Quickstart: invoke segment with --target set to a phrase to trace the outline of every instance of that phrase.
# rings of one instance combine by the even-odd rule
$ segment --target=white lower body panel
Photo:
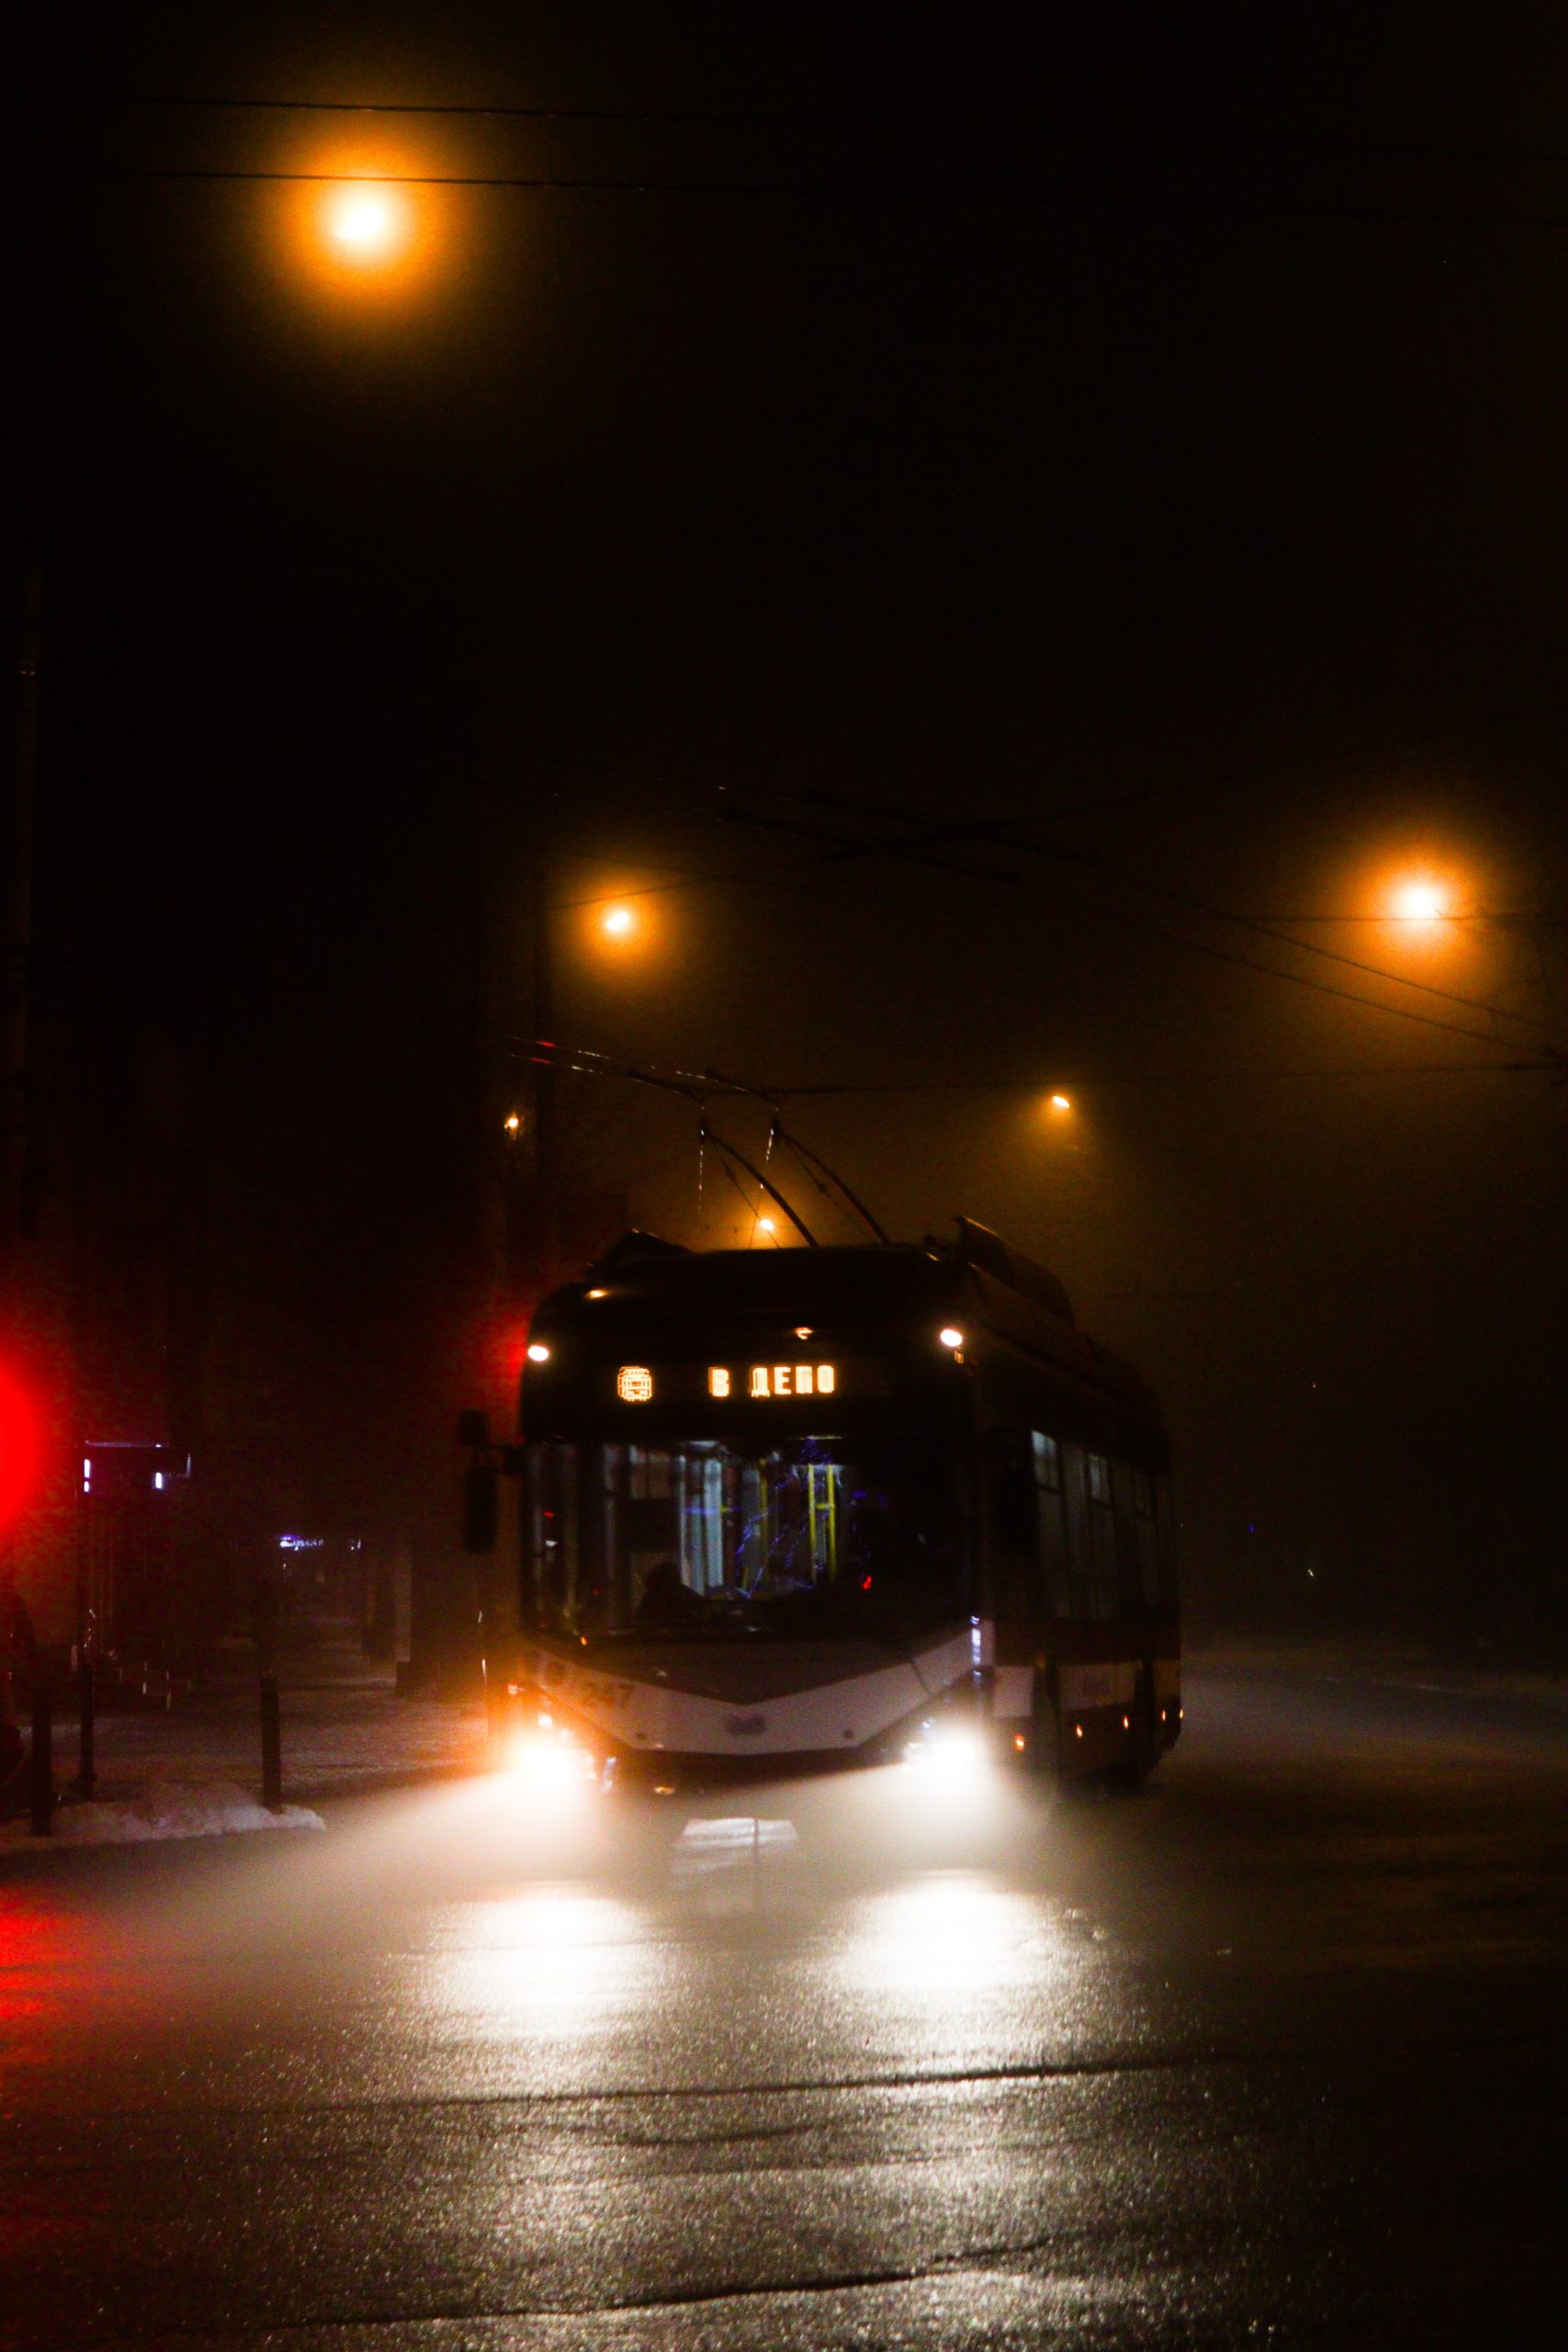
[[[621,1752],[733,1758],[838,1753],[847,1757],[916,1713],[931,1699],[967,1678],[972,1670],[972,1637],[968,1624],[883,1668],[757,1701],[711,1697],[612,1674],[559,1657],[540,1645],[524,1645],[523,1673]]]

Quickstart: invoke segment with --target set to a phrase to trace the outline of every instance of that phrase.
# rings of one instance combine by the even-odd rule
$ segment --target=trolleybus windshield
[[[655,1444],[551,1442],[529,1446],[525,1610],[536,1624],[588,1641],[855,1638],[905,1642],[913,1632],[962,1615],[966,1609],[953,1449],[935,1438],[802,1438],[782,1441],[764,1453],[742,1453],[712,1439]]]

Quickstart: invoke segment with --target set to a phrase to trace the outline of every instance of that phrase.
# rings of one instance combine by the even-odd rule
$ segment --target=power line
[[[1557,1056],[1527,1061],[1292,1068],[1113,1073],[1025,1079],[977,1079],[818,1083],[773,1090],[784,1099],[926,1093],[1045,1094],[1056,1090],[1092,1094],[1120,1088],[1317,1081],[1368,1079],[1540,1074],[1561,1079],[1568,1075],[1568,1058]]]
[[[1461,141],[1369,140],[1289,132],[1247,132],[1136,126],[1071,126],[1006,118],[918,117],[727,110],[547,107],[493,101],[372,100],[220,93],[0,91],[0,103],[62,107],[333,115],[499,120],[710,130],[774,130],[878,136],[996,139],[1068,146],[1270,154],[1291,153],[1359,160],[1496,164],[1517,167],[1568,168],[1568,150],[1519,148]]]
[[[1317,994],[1502,1050],[1507,1050],[1507,1041],[1470,1025],[1454,1023],[1410,1006],[1382,1002],[1373,997],[1274,966],[1188,933],[1167,932],[1163,935],[1190,951]],[[829,861],[822,853],[764,868],[697,871],[682,879],[617,893],[623,899],[648,899],[715,885],[784,884]],[[1117,908],[1031,888],[1014,876],[999,874],[983,877],[1021,888],[1034,903],[1050,904],[1089,918],[1115,922],[1146,924],[1162,921],[1146,910]],[[604,892],[590,898],[561,902],[569,908],[603,903]],[[935,866],[942,862],[931,857],[919,862]],[[1477,1003],[1476,1009],[1491,1016],[1492,1008]],[[1306,943],[1281,941],[1283,944],[1304,947]]]
[[[1505,1047],[1506,1041],[1467,1025],[1459,1024],[1410,1006],[1384,1003],[1370,996],[1266,964],[1209,941],[1177,934],[1180,944],[1198,953],[1323,994],[1488,1045]],[[1391,974],[1308,943],[1292,941],[1278,933],[1268,933],[1280,944],[1352,966],[1368,973],[1464,1006],[1493,1019],[1515,1020],[1515,1024],[1540,1028],[1544,1025],[1527,1016],[1500,1015],[1485,1004]],[[1066,899],[1055,893],[1055,902],[1091,917],[1122,922],[1147,921],[1145,910],[1100,905],[1091,901]],[[918,835],[909,841],[879,842],[873,839],[857,845],[863,854],[907,856],[926,864],[947,865],[950,861],[919,853]],[[1055,855],[1055,851],[1022,835],[1007,832],[998,827],[990,836],[1001,843]],[[864,813],[908,824],[908,817],[874,803],[860,804]],[[820,839],[820,829],[793,825],[784,820],[770,820],[776,828]],[[1005,874],[985,875],[983,878],[1015,884],[1019,877]],[[1189,909],[1220,920],[1200,902],[1188,901]],[[953,870],[974,876],[975,869],[953,865]],[[1182,904],[1179,894],[1163,893]]]
[[[1478,999],[1377,966],[1312,941],[1296,941],[1262,920],[1219,908],[1190,895],[1106,867],[1107,874],[1168,900],[1178,910],[1241,927],[1306,954],[1515,1025],[1547,1031],[1551,1025],[1529,1015],[1506,1012]],[[983,834],[1002,846],[1018,848],[1054,859],[1074,854],[1054,842],[1043,842],[1026,829],[1014,830],[1010,819],[963,829],[971,835]],[[922,826],[914,842],[942,841],[949,831],[885,804],[838,797],[834,805],[884,822]],[[887,842],[886,854],[909,854],[909,842]],[[1054,822],[1082,812],[1070,809],[1054,814]],[[1104,861],[1081,857],[1081,862],[1104,865]],[[880,845],[874,841],[867,845],[874,855]]]
[[[1293,940],[1268,922],[1210,905],[1200,899],[1150,882],[1139,886],[1167,899],[1177,908],[1195,912],[1212,920],[1230,923],[1280,944],[1401,987],[1417,989],[1427,996],[1484,1013],[1493,1018],[1549,1034],[1551,1024],[1533,1015],[1508,1012],[1480,1000],[1400,974],[1314,942]]]
[[[1421,1063],[1293,1064],[1102,1072],[1065,1072],[1021,1077],[780,1083],[746,1080],[714,1070],[661,1069],[658,1065],[636,1065],[581,1046],[554,1047],[555,1065],[579,1075],[618,1078],[697,1102],[706,1095],[726,1095],[772,1104],[793,1099],[913,1093],[990,1093],[1041,1094],[1058,1090],[1093,1092],[1125,1087],[1356,1080],[1363,1079],[1496,1076],[1528,1074],[1568,1077],[1568,1057],[1552,1052],[1534,1059]],[[513,1039],[515,1048],[533,1050],[529,1041]]]
[[[15,181],[101,180],[112,184],[335,186],[367,178],[382,187],[473,188],[560,194],[600,193],[643,197],[714,198],[820,203],[966,205],[1028,211],[1250,219],[1366,226],[1499,229],[1557,232],[1568,230],[1568,210],[1507,210],[1286,200],[1052,191],[940,184],[841,185],[713,179],[662,179],[605,175],[381,171],[368,174],[279,168],[12,162],[0,166],[0,178]]]

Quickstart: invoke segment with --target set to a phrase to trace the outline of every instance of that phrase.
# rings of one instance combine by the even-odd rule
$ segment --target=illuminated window
[[[645,1402],[650,1400],[654,1392],[653,1375],[649,1368],[639,1365],[625,1365],[618,1370],[616,1377],[616,1393],[621,1400],[630,1402]]]
[[[709,1394],[716,1397],[728,1397],[730,1393],[730,1374],[728,1369],[724,1367],[710,1367],[708,1377]]]

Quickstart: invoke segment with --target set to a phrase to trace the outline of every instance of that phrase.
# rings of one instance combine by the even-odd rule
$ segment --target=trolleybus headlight
[[[507,1752],[507,1766],[513,1778],[531,1794],[561,1798],[593,1786],[598,1777],[594,1758],[570,1733],[545,1722],[518,1733]]]
[[[982,1776],[989,1761],[987,1745],[979,1731],[970,1724],[956,1723],[926,1726],[904,1749],[905,1765],[923,1778],[949,1784],[971,1782]]]

